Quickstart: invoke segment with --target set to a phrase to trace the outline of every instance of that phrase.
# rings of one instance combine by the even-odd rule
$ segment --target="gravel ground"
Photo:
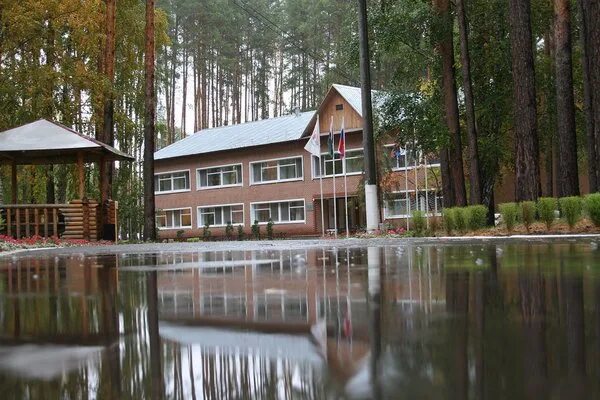
[[[388,238],[314,239],[263,241],[240,241],[202,242],[190,243],[186,242],[127,244],[90,246],[59,248],[27,249],[0,253],[0,257],[13,256],[76,254],[96,255],[101,254],[176,252],[235,250],[241,251],[274,249],[275,250],[329,247],[342,247],[395,246],[428,245],[443,246],[461,244],[468,245],[490,243],[529,243],[554,242],[600,241],[600,234],[586,234],[584,235],[542,235],[538,236],[528,235],[516,235],[508,237],[448,237],[426,238]]]

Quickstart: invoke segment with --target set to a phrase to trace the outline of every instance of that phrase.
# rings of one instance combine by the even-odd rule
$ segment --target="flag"
[[[344,123],[344,119],[342,119],[342,124],[340,133],[340,137],[338,145],[338,153],[340,154],[340,158],[343,159],[345,158],[345,153],[346,149],[345,144],[345,136]]]
[[[320,158],[320,131],[319,116],[317,115],[316,123],[310,138],[304,148],[306,150],[313,155]]]
[[[330,124],[328,140],[328,152],[329,154],[333,159],[334,155],[334,140],[333,121],[333,116],[331,116],[331,120]]]

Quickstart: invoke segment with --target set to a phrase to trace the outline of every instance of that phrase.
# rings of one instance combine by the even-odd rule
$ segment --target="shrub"
[[[461,232],[465,232],[468,228],[469,216],[467,211],[466,208],[459,207],[455,207],[455,219],[456,229]]]
[[[227,240],[231,240],[233,236],[234,228],[230,221],[228,221],[226,226],[225,229],[225,233]]]
[[[531,201],[525,201],[520,204],[521,214],[521,220],[525,226],[528,232],[529,232],[531,224],[535,221],[536,206],[535,202]]]
[[[274,234],[273,227],[274,224],[271,218],[269,220],[266,227],[267,238],[270,240],[271,240],[274,238]]]
[[[244,230],[242,225],[240,223],[237,228],[237,232],[238,240],[242,241],[243,239],[244,241],[245,235]]]
[[[423,211],[418,210],[414,210],[411,214],[412,214],[412,224],[414,232],[419,236],[422,235],[426,227],[426,220]]]
[[[251,229],[252,235],[254,239],[259,240],[260,238],[260,227],[257,220],[256,219],[251,227]]]
[[[508,232],[512,232],[513,229],[516,223],[519,212],[519,208],[517,203],[505,203],[499,205],[499,210]]]
[[[544,222],[546,225],[547,230],[551,230],[550,229],[555,218],[555,211],[557,207],[557,200],[554,198],[546,197],[542,197],[538,199],[537,205],[537,209],[540,220]]]
[[[177,230],[176,233],[176,237],[179,241],[180,240],[183,238],[183,234],[186,232],[183,230]]]
[[[209,224],[208,223],[204,225],[203,229],[203,233],[202,238],[203,236],[203,241],[209,241],[211,236],[211,232],[209,228]]]
[[[577,196],[572,196],[570,197],[564,197],[559,199],[561,214],[565,219],[569,226],[572,230],[582,216],[583,206],[583,202],[581,197]]]
[[[475,206],[470,206],[465,209],[468,217],[468,223],[469,229],[474,230],[472,231],[478,230],[484,228],[487,224],[487,220],[488,208],[483,205],[473,205]]]
[[[456,228],[456,216],[455,209],[453,208],[445,208],[443,211],[443,221],[444,227],[446,231],[449,236]]]
[[[595,193],[585,196],[585,207],[586,213],[589,218],[596,227],[600,227],[600,193]]]

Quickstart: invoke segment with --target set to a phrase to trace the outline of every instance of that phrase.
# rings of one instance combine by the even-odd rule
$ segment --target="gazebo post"
[[[85,195],[85,190],[84,169],[84,157],[83,152],[78,152],[77,155],[78,180],[79,198],[83,199]]]
[[[11,166],[11,195],[11,199],[13,204],[17,204],[17,166],[15,161],[12,161]]]

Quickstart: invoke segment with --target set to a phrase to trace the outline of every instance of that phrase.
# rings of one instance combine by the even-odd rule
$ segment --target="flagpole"
[[[405,188],[406,210],[406,227],[407,231],[410,230],[409,218],[410,214],[410,202],[408,188],[408,161],[407,163],[408,155],[408,146],[405,145],[404,153],[404,164]]]
[[[332,167],[333,173],[333,197],[334,219],[334,230],[335,228],[334,236],[336,239],[338,234],[337,217],[336,184],[336,167],[335,160],[336,162],[335,153],[335,135],[333,131],[333,114],[331,117],[330,127],[331,147]]]
[[[325,212],[324,208],[323,187],[322,178],[323,174],[322,167],[323,169],[322,157],[321,144],[320,127],[320,123],[319,116],[317,113],[317,118],[315,130],[318,132],[318,151],[319,173],[320,195],[321,215],[322,237],[325,237],[325,228],[324,224],[325,220],[324,216]]]
[[[349,238],[349,229],[348,210],[348,206],[347,183],[347,176],[346,153],[346,148],[345,131],[344,133],[344,155],[342,163],[342,167],[344,172],[344,187],[345,209],[345,219],[346,237]],[[342,117],[342,130],[346,129],[345,128],[344,121],[344,117]]]

